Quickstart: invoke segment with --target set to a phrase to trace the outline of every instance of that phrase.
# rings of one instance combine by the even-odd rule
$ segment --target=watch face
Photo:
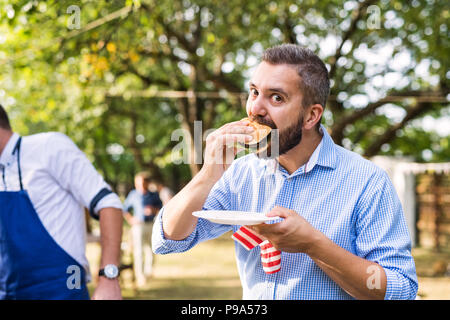
[[[106,265],[104,269],[105,276],[109,278],[114,278],[118,276],[118,268],[114,265]]]

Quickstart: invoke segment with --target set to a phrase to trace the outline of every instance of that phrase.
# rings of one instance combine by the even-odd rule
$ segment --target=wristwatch
[[[112,264],[109,264],[104,267],[104,268],[99,270],[99,276],[104,276],[109,279],[114,279],[118,277],[120,272],[117,266]]]

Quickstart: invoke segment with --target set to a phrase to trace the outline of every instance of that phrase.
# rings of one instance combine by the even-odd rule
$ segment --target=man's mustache
[[[257,115],[253,115],[250,117],[251,121],[257,122],[257,123],[271,127],[273,129],[277,129],[277,127],[275,123],[271,120],[261,116]]]

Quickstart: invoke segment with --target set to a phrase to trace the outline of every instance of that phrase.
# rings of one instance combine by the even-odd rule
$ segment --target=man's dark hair
[[[11,130],[11,126],[9,121],[8,116],[4,108],[0,104],[0,128],[8,130]]]
[[[302,106],[305,108],[314,104],[320,104],[324,109],[330,90],[330,83],[328,75],[328,71],[322,60],[309,49],[293,44],[283,44],[265,50],[262,56],[262,61],[272,64],[287,64],[296,67],[298,74],[301,78],[300,83],[300,88],[303,94]]]

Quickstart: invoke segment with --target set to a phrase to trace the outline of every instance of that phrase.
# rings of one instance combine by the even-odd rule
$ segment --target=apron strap
[[[19,138],[15,146],[13,151],[13,155],[17,152],[17,159],[19,178],[20,187],[21,191],[25,190],[23,188],[22,177],[20,161],[20,149],[22,138],[23,137],[19,137]]]

